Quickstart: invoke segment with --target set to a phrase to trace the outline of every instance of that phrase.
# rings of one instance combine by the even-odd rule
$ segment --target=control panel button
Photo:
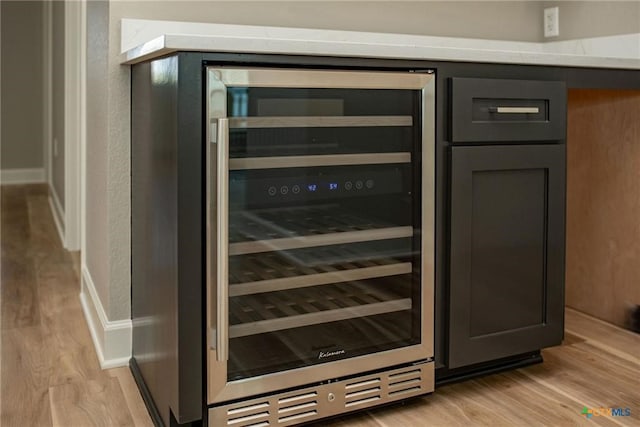
[[[355,185],[357,190],[361,190],[363,187],[363,182],[361,180],[357,180]]]
[[[353,183],[350,181],[346,181],[348,182],[345,182],[344,186],[346,190],[351,190],[353,187]]]
[[[276,196],[274,195],[278,192],[277,191],[276,187],[272,186],[268,188],[268,194],[271,196]]]
[[[294,194],[298,194],[300,193],[300,189],[299,185],[294,185],[291,190],[292,190],[293,195]]]
[[[366,180],[365,184],[368,189],[372,189],[374,185],[374,181],[371,179],[367,179],[369,180]]]
[[[289,191],[289,187],[287,186],[282,186],[280,189],[280,193],[284,195],[288,194]]]

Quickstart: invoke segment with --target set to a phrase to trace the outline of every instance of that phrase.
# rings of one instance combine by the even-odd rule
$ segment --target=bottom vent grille
[[[209,427],[227,426],[232,427],[283,427],[319,419],[427,393],[433,391],[434,383],[434,365],[432,361],[420,364],[350,379],[265,397],[212,408],[209,409]]]
[[[360,399],[353,400],[345,403],[345,408],[349,408],[353,407],[357,405],[362,405],[371,406],[368,404],[375,402],[382,399],[380,395],[376,395],[371,397]]]
[[[382,377],[378,376],[373,378],[362,380],[355,382],[347,383],[345,387],[345,407],[350,408],[359,405],[366,405],[376,401],[382,399],[382,386],[383,384]]]
[[[268,401],[261,401],[248,404],[243,404],[227,409],[227,426],[257,427],[268,426],[269,413],[268,409],[270,405]]]
[[[317,408],[318,404],[318,391],[311,391],[278,399],[278,407],[277,411],[279,424],[288,423],[294,421],[298,421],[318,414]]]
[[[388,375],[389,381],[389,396],[393,397],[405,394],[414,394],[421,391],[423,382],[422,371],[419,369],[410,369],[412,370],[403,371]]]
[[[247,423],[252,423],[263,418],[268,418],[269,414],[268,412],[263,412],[258,414],[241,417],[233,418],[228,421],[227,425],[232,426],[241,425],[239,426],[244,426],[255,425]],[[268,426],[268,421],[267,424]]]

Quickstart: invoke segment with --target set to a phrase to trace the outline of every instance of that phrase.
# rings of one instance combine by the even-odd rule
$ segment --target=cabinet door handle
[[[496,107],[489,107],[489,112],[494,113],[523,114],[535,114],[540,112],[539,107],[516,107],[498,106]]]

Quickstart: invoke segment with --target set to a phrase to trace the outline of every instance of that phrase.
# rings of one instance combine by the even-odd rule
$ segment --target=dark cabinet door
[[[525,353],[561,343],[563,334],[564,281],[565,145],[504,145],[496,146],[452,147],[451,164],[451,207],[449,347],[449,369]]]

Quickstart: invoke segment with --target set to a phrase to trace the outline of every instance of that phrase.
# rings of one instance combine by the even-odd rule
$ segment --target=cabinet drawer
[[[451,78],[451,141],[455,143],[460,142],[486,142],[565,140],[566,131],[566,87],[564,82],[465,78]]]

